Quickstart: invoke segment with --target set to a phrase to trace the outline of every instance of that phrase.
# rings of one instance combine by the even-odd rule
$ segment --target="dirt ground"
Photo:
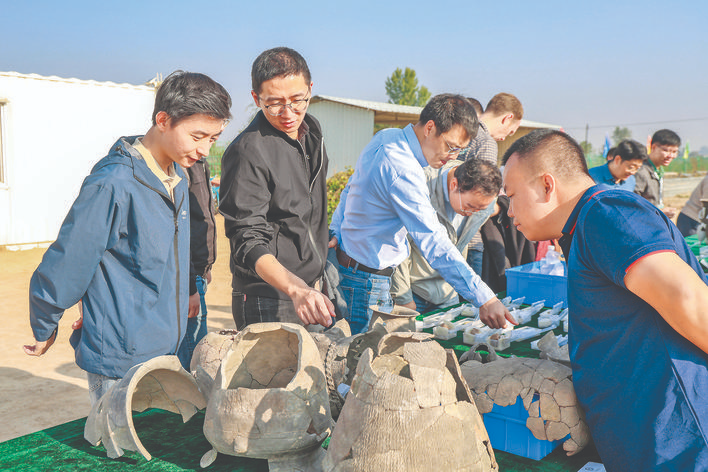
[[[60,323],[58,339],[49,351],[40,358],[27,356],[22,349],[23,344],[30,344],[33,339],[29,324],[28,303],[28,288],[31,275],[41,260],[45,249],[33,249],[19,252],[0,250],[0,298],[3,302],[3,308],[0,312],[0,320],[4,329],[0,335],[0,436],[0,442],[87,416],[90,409],[85,371],[78,368],[74,361],[74,353],[68,341],[71,331],[71,324],[79,315],[75,306],[67,311]],[[231,315],[231,277],[228,265],[229,255],[228,242],[224,235],[223,218],[217,215],[218,234],[217,261],[212,271],[213,279],[207,294],[209,330],[236,328]],[[667,196],[666,205],[681,208],[689,195]]]
[[[57,341],[44,356],[38,358],[25,355],[22,345],[32,343],[33,338],[29,323],[28,298],[29,282],[32,274],[41,260],[46,249],[32,249],[18,252],[0,250],[0,298],[3,302],[0,318],[3,328],[0,337],[0,434],[0,442],[87,416],[90,410],[86,374],[74,363],[74,352],[68,342],[72,322],[78,318],[78,311],[76,307],[67,310],[60,323]],[[217,261],[212,271],[213,279],[206,296],[209,330],[235,328],[231,313],[231,277],[228,265],[229,251],[228,242],[224,235],[223,217],[217,216],[218,234]]]

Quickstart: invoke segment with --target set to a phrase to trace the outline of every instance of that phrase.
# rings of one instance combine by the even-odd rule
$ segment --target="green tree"
[[[591,154],[593,149],[591,143],[590,143],[587,141],[582,141],[580,144],[581,147],[585,155],[587,156]]]
[[[612,136],[613,141],[615,146],[622,141],[627,139],[631,139],[632,135],[631,131],[625,127],[621,127],[617,126],[613,131]]]
[[[418,81],[416,73],[413,69],[406,67],[404,72],[399,67],[394,71],[390,77],[386,79],[385,85],[386,93],[389,98],[389,103],[413,106],[424,106],[430,98],[430,91],[424,86],[418,86]]]

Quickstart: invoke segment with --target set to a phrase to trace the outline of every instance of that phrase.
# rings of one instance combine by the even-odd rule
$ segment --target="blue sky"
[[[664,126],[676,130],[694,151],[708,144],[708,2],[700,0],[670,2],[648,1],[515,1],[483,2],[435,1],[284,2],[280,1],[243,2],[218,0],[208,2],[164,1],[0,1],[0,70],[138,84],[178,68],[206,73],[222,83],[232,94],[234,119],[225,134],[231,138],[245,123],[250,97],[250,67],[257,54],[268,48],[285,44],[300,51],[308,61],[313,77],[315,94],[385,101],[384,81],[396,67],[411,67],[432,93],[456,92],[475,97],[485,104],[497,91],[517,94],[525,108],[525,118],[561,125],[579,140],[584,139],[585,123],[590,124],[589,142],[598,147],[616,125],[629,127],[635,139],[645,143],[648,134]]]

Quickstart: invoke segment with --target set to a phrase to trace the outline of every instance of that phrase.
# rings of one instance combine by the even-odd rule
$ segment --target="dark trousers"
[[[677,220],[677,226],[679,230],[684,237],[690,236],[696,234],[700,222],[694,220],[683,213],[679,213]]]
[[[292,323],[303,325],[303,323],[297,315],[293,302],[290,300],[286,300],[248,295],[238,292],[232,292],[232,310],[233,316],[237,329],[241,330],[246,326],[254,323],[269,322],[283,322]]]

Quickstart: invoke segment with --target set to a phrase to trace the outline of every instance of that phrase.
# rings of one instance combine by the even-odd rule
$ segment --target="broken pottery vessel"
[[[132,411],[143,411],[149,408],[155,408],[181,414],[185,423],[199,409],[206,408],[206,400],[199,391],[194,378],[182,368],[180,361],[176,356],[161,356],[135,366],[98,401],[92,408],[87,419],[83,435],[87,441],[95,446],[102,442],[106,449],[108,457],[117,458],[123,455],[124,450],[136,451],[149,461],[151,457],[138,438],[133,424]]]
[[[206,467],[216,458],[216,452],[246,457],[268,459],[270,471],[305,471],[318,470],[323,452],[321,444],[330,433],[333,426],[323,365],[317,347],[309,334],[302,326],[286,323],[261,323],[248,326],[237,335],[221,363],[211,388],[207,388],[208,403],[204,423],[204,434],[215,449],[203,457],[202,466]]]
[[[226,353],[232,345],[238,333],[238,330],[226,329],[207,333],[196,346],[193,353],[190,365],[190,371],[195,372],[199,366],[213,379],[216,375],[222,360]]]
[[[471,391],[480,414],[491,412],[494,404],[504,407],[515,404],[520,395],[529,414],[526,425],[537,439],[553,441],[570,436],[562,445],[569,456],[582,450],[590,440],[589,430],[585,420],[583,411],[578,403],[572,382],[572,372],[570,368],[550,360],[513,357],[503,358],[493,355],[491,361],[483,364],[478,360],[468,360],[459,367]],[[494,351],[487,347],[491,354]]]
[[[379,321],[383,323],[389,333],[394,332],[416,332],[416,327],[415,322],[419,312],[409,308],[398,305],[394,305],[393,309],[389,312],[380,310],[378,305],[371,305],[372,315],[370,326]]]
[[[320,471],[324,451],[320,445],[330,433],[332,426],[324,369],[315,343],[303,327],[286,323],[262,323],[249,326],[235,336],[231,333],[208,336],[198,347],[194,367],[197,380],[183,369],[176,356],[161,356],[134,367],[94,406],[85,426],[85,437],[93,445],[104,442],[109,458],[121,457],[124,449],[138,451],[149,461],[151,457],[137,438],[132,420],[132,410],[142,411],[147,408],[157,408],[182,413],[185,422],[198,409],[205,409],[204,434],[214,448],[202,457],[201,466],[206,467],[215,460],[218,452],[238,456],[268,459],[270,471]],[[214,379],[210,374],[212,368],[225,350]]]
[[[378,356],[374,357],[374,350],[366,349],[358,363],[352,385],[332,436],[322,469],[328,472],[357,471],[489,471],[498,469],[488,436],[471,395],[460,373],[457,360],[452,351],[446,351],[426,333],[392,333],[383,337],[378,346]]]
[[[359,361],[365,349],[373,349],[374,355],[378,352],[377,347],[380,340],[388,332],[382,321],[377,319],[370,324],[369,331],[352,336],[348,322],[344,320],[340,320],[330,329],[321,333],[310,333],[317,346],[323,361],[332,417],[336,420],[344,404],[344,398],[338,387],[343,384],[347,386],[351,385]]]

